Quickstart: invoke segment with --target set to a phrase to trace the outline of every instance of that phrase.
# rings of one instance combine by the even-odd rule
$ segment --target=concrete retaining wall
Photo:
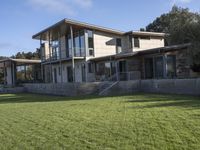
[[[142,80],[130,81],[126,81],[120,82],[111,88],[106,92],[105,91],[104,95],[125,94],[132,94],[136,92],[156,93],[177,94],[196,95],[200,95],[200,79],[163,79],[161,80]]]
[[[22,93],[24,92],[24,87],[15,87],[13,88],[0,88],[0,94],[9,94]]]
[[[126,81],[122,81],[117,83],[113,86],[103,93],[103,95],[110,95],[129,94],[133,94],[137,92],[158,93],[180,94],[196,95],[200,95],[200,78],[198,79],[174,79],[152,80],[144,80]],[[24,89],[23,87],[13,88],[2,88],[0,89],[0,93],[17,93],[26,92],[30,93],[47,94],[57,95],[68,96],[75,96],[90,95],[94,95],[94,94],[98,95],[101,90],[100,90],[103,83],[97,82],[99,83],[80,83],[48,84],[24,84]]]
[[[141,80],[140,91],[144,92],[157,93],[163,93],[180,94],[198,95],[200,95],[200,79],[165,79],[161,80]]]
[[[57,84],[24,84],[25,91],[29,92],[30,93],[47,94],[57,95],[68,96],[73,96],[90,95],[96,93],[98,93],[99,83],[59,83]]]

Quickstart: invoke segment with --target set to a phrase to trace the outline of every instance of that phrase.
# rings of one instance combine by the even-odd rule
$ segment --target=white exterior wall
[[[94,34],[94,53],[95,57],[100,57],[110,55],[116,54],[116,38],[122,38],[122,36],[118,36],[106,33],[100,32],[95,31]]]
[[[162,38],[153,38],[149,39],[139,39],[140,43],[140,47],[138,48],[134,47],[133,50],[134,51],[138,51],[142,50],[155,48],[164,47],[164,39]]]

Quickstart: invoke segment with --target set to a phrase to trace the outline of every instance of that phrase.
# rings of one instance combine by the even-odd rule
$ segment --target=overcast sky
[[[179,5],[177,6],[187,7],[191,10],[196,12],[200,12],[200,0],[138,0],[71,0],[2,0],[0,7],[0,56],[10,56],[15,54],[19,51],[35,51],[35,49],[39,47],[39,41],[32,39],[32,35],[53,24],[65,18],[72,19],[89,23],[103,26],[124,31],[134,30],[138,30],[151,22],[157,17],[164,13],[168,12],[174,4]]]

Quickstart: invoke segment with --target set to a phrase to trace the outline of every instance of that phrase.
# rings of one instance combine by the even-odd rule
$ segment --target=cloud
[[[173,0],[172,2],[173,4],[180,3],[189,3],[193,0]]]
[[[77,10],[83,8],[81,9],[85,9],[88,8],[92,6],[92,0],[28,0],[29,4],[33,7],[31,8],[42,10],[53,13],[60,14],[68,15],[72,15],[76,14]]]
[[[74,0],[75,3],[84,8],[87,8],[92,6],[92,0]]]

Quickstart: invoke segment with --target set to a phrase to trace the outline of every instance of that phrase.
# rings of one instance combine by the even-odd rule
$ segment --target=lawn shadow
[[[43,102],[53,102],[70,101],[76,101],[91,100],[100,99],[104,100],[102,99],[112,97],[114,96],[93,96],[95,95],[85,96],[69,97],[61,96],[49,95],[33,94],[4,94],[0,95],[0,104],[15,103],[26,103]]]
[[[194,108],[200,108],[200,97],[191,96],[179,95],[169,95],[163,94],[165,95],[153,94],[149,94],[147,95],[143,95],[141,99],[133,99],[125,101],[127,103],[131,103],[135,105],[130,108],[152,108],[169,107],[177,107]],[[142,103],[142,105],[137,105],[138,103]]]

